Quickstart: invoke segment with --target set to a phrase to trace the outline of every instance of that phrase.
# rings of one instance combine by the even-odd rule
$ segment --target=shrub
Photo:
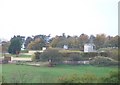
[[[40,52],[35,52],[32,56],[32,61],[39,61],[40,57],[41,52],[40,54]]]
[[[73,74],[69,76],[65,76],[58,78],[58,81],[62,83],[95,83],[99,80],[98,79],[94,74],[90,73],[86,73],[86,74],[81,75],[83,76],[78,76],[78,74]]]
[[[80,77],[80,82],[83,83],[97,83],[98,82],[98,78],[96,77],[97,76],[91,73],[85,73],[84,75]]]
[[[62,56],[67,58],[68,56],[69,58],[70,53],[61,52],[61,54]]]
[[[32,54],[31,59],[33,61],[35,61],[35,54]]]
[[[35,54],[35,59],[38,60],[40,59],[40,54],[42,53],[38,52],[33,53]]]
[[[5,80],[2,74],[0,76],[0,83],[5,83]]]
[[[82,57],[92,58],[98,55],[98,53],[96,52],[89,52],[81,54],[84,56]]]
[[[120,77],[119,79],[120,75],[119,73],[120,71],[113,71],[109,73],[110,74],[106,76],[101,78],[101,82],[108,83],[120,83]]]
[[[118,50],[114,49],[115,50],[112,50],[108,52],[109,56],[107,56],[118,61]]]
[[[80,54],[75,53],[71,53],[69,56],[69,59],[72,61],[77,61],[81,60],[81,58]]]
[[[0,75],[0,82],[2,82],[2,75]]]
[[[100,53],[104,54],[100,56],[105,56],[109,57],[118,61],[118,57],[119,53],[120,53],[118,49],[114,48],[103,48],[102,50],[102,48],[98,50],[102,51],[106,51],[102,53],[102,52]]]
[[[96,57],[91,61],[90,60],[90,64],[94,65],[103,66],[118,65],[118,62],[113,59],[107,57],[99,56],[98,56]]]
[[[57,64],[61,62],[62,60],[62,56],[60,52],[59,54],[59,50],[55,49],[49,49],[45,50],[42,54],[41,52],[40,59],[42,61],[48,61],[52,64]]]
[[[106,52],[100,52],[100,56],[108,57],[108,53]]]
[[[58,78],[58,82],[65,83],[82,83],[80,82],[80,78],[77,74],[73,74],[69,76],[63,76]]]

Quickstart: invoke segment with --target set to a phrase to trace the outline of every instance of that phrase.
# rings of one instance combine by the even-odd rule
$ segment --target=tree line
[[[84,48],[84,44],[89,43],[94,43],[96,47],[96,49],[107,47],[118,47],[118,43],[119,43],[118,41],[119,37],[118,35],[114,36],[106,36],[106,34],[97,34],[96,36],[92,35],[88,36],[89,35],[85,34],[84,33],[78,36],[72,36],[68,35],[66,36],[64,32],[61,36],[56,35],[55,37],[51,37],[50,35],[41,35],[43,34],[32,36],[33,37],[28,36],[26,39],[24,36],[16,35],[18,36],[14,36],[9,40],[11,41],[4,41],[0,42],[2,43],[2,52],[8,52],[12,54],[15,54],[20,52],[22,47],[24,47],[24,49],[31,50],[41,50],[43,46],[44,47],[48,47],[59,48],[63,48],[64,45],[67,45],[69,49],[73,49],[80,50],[82,51]]]

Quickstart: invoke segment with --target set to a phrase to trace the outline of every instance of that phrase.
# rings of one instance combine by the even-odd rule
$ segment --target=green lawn
[[[82,51],[76,50],[63,50],[65,49],[61,50],[58,52],[65,53],[82,53]]]
[[[20,54],[19,53],[18,57],[26,58],[30,58],[31,56],[32,55]],[[16,55],[12,55],[10,56],[16,57]]]
[[[23,53],[21,53],[17,56],[19,57],[30,58],[31,56],[32,55],[27,55]],[[16,55],[10,54],[5,54],[6,57],[12,57],[10,56],[15,57],[16,57]]]
[[[8,64],[4,64],[2,67],[2,73],[4,77],[5,81],[7,81],[9,83],[14,83],[20,81],[26,83],[24,82],[33,83],[56,83],[59,77],[63,76],[68,75],[76,74],[80,76],[86,73],[90,73],[94,74],[98,77],[101,77],[107,75],[110,71],[114,71],[117,70],[117,67],[97,67],[88,65],[86,66],[80,65],[76,66],[70,65],[58,65],[54,67],[40,67],[30,66],[20,65]]]

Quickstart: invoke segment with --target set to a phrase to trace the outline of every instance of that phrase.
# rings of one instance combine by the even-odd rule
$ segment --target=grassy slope
[[[4,66],[3,64],[2,71],[3,69],[3,74],[5,77],[6,81],[13,82],[14,78],[17,79],[17,78],[20,80],[22,79],[26,81],[24,82],[36,83],[36,82],[40,83],[38,82],[44,83],[49,82],[53,83],[51,82],[57,82],[58,77],[72,74],[76,74],[83,75],[85,73],[92,73],[98,76],[99,77],[107,75],[107,73],[113,70],[117,70],[117,68],[113,67],[115,68],[111,67],[101,67],[85,66],[75,66],[65,65],[61,65],[54,67],[35,67],[31,66],[19,65],[13,65],[5,64]],[[21,77],[22,78],[18,78],[19,77],[20,77],[21,75]],[[22,76],[23,78],[24,77],[23,79]]]

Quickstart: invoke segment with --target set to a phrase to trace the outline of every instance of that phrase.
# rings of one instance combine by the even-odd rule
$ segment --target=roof
[[[96,45],[92,43],[88,43],[83,45],[87,45],[92,46],[90,45],[94,46]]]

